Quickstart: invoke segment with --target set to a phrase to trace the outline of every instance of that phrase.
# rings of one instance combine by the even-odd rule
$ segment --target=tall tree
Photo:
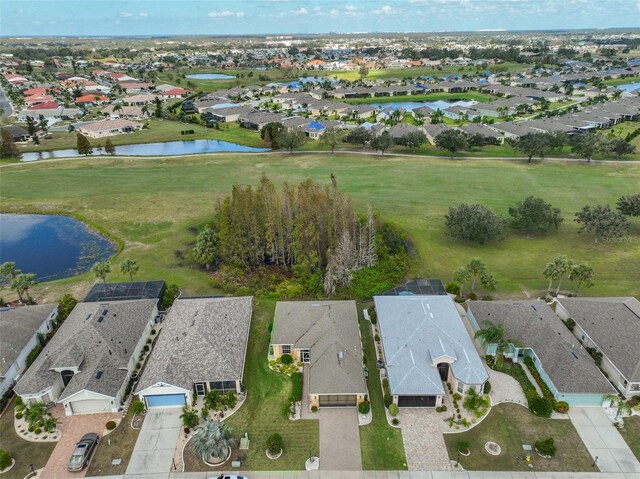
[[[21,273],[21,270],[16,268],[16,262],[5,262],[0,265],[0,281],[4,283],[9,283],[14,280],[17,275]]]
[[[115,147],[112,142],[111,139],[108,138],[105,143],[105,148],[104,146],[105,153],[109,154],[110,155],[114,155],[116,151]]]
[[[138,272],[139,268],[136,261],[130,258],[126,258],[120,262],[119,267],[120,273],[125,274],[129,274],[130,278],[130,281],[133,281],[133,276]]]
[[[471,282],[472,280],[471,289],[472,293],[475,289],[476,279],[486,273],[486,267],[485,263],[481,260],[477,258],[472,258],[474,259],[470,260],[466,267],[471,275]]]
[[[537,156],[543,159],[551,150],[554,146],[554,136],[548,133],[528,133],[514,141],[510,141],[511,147],[527,156],[529,164],[531,162],[533,157]]]
[[[325,129],[320,138],[320,145],[331,147],[331,153],[334,153],[335,147],[342,143],[345,136],[344,130],[336,127],[330,127]]]
[[[511,222],[511,226],[515,229],[534,232],[547,232],[553,228],[557,230],[563,221],[560,209],[554,207],[540,198],[529,196],[522,201],[514,208],[509,208],[509,214],[512,218]]]
[[[618,159],[623,156],[635,153],[636,147],[622,138],[612,138],[605,141],[602,146],[602,151],[605,153],[612,154]]]
[[[0,129],[0,158],[19,158],[20,154],[17,146],[14,141],[12,136],[7,129]]]
[[[463,296],[463,285],[465,285],[471,280],[472,276],[470,270],[466,267],[461,267],[455,271],[453,275],[453,279],[460,287],[460,295]]]
[[[486,321],[481,329],[476,331],[474,337],[482,340],[487,345],[496,344],[495,360],[494,361],[496,368],[501,369],[504,364],[504,354],[505,350],[508,345],[504,338],[504,325],[496,325],[489,321]]]
[[[426,136],[423,132],[419,131],[412,131],[407,133],[400,138],[399,143],[407,147],[412,151],[413,151],[423,145],[427,140]]]
[[[580,226],[580,232],[586,231],[595,234],[594,241],[596,243],[602,239],[612,239],[621,237],[629,230],[629,225],[625,216],[621,213],[616,212],[612,210],[609,205],[602,206],[599,205],[595,206],[584,206],[580,211],[575,214],[575,220]]]
[[[570,142],[572,152],[583,158],[587,159],[587,163],[591,161],[593,156],[601,149],[603,144],[602,140],[602,136],[595,133],[591,132],[572,136]]]
[[[77,132],[77,150],[79,154],[87,156],[92,153],[93,150],[89,141],[83,134]]]
[[[369,69],[365,64],[361,64],[359,68],[359,76],[361,80],[366,78],[367,77],[369,73]]]
[[[593,279],[594,273],[593,269],[587,264],[577,264],[573,265],[569,273],[569,279],[575,283],[578,291],[582,287],[586,287],[588,288],[594,285]]]
[[[102,262],[96,262],[91,269],[91,270],[95,277],[102,279],[105,284],[107,275],[111,272],[111,264],[107,260]]]
[[[383,131],[380,135],[375,136],[371,139],[370,144],[372,149],[380,151],[382,155],[393,145],[393,141],[390,135],[387,131]]]
[[[435,143],[438,148],[449,151],[451,154],[451,159],[453,159],[455,153],[466,149],[469,147],[468,134],[460,130],[449,129],[437,135],[435,139]]]
[[[302,146],[306,143],[307,137],[305,133],[300,130],[292,128],[284,128],[280,133],[278,142],[280,146],[287,149],[292,154],[293,150]]]
[[[345,142],[349,143],[364,146],[371,141],[372,137],[371,131],[363,127],[357,127],[349,132],[345,138]]]
[[[162,101],[159,97],[155,97],[154,101],[155,107],[155,113],[156,118],[163,118],[164,114],[164,111]]]
[[[192,254],[195,261],[200,264],[205,266],[206,269],[209,269],[211,265],[215,260],[218,253],[218,236],[214,229],[210,226],[208,226],[198,233]]]

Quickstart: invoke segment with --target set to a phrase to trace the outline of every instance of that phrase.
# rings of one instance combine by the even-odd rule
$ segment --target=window
[[[310,363],[310,350],[306,349],[307,350],[301,350],[301,361],[304,363]]]
[[[291,345],[282,345],[281,348],[281,353],[284,354],[291,354]]]
[[[457,385],[457,390],[459,393],[463,393],[464,389],[464,385],[463,383],[459,381]]]
[[[236,392],[236,381],[216,381],[209,383],[210,389],[219,392],[224,393],[229,391]]]

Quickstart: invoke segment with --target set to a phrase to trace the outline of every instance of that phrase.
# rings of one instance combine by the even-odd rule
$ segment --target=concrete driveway
[[[147,413],[127,468],[125,475],[167,473],[171,472],[177,442],[181,429],[180,408],[160,408],[156,409],[150,409]]]
[[[640,473],[640,464],[624,440],[601,407],[576,407],[572,406],[569,411],[569,417],[592,457],[596,462],[601,472],[606,473]]]

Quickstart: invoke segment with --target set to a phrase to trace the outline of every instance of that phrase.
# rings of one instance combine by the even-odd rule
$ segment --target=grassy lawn
[[[265,145],[256,132],[241,127],[236,123],[229,123],[224,125],[222,131],[193,124],[186,124],[174,121],[164,120],[148,120],[149,128],[133,133],[109,137],[114,145],[121,145],[201,139],[210,139],[228,141],[248,146],[261,147]],[[65,132],[51,132],[52,140],[41,140],[40,146],[30,143],[20,146],[20,151],[24,152],[37,151],[45,151],[59,149],[75,149],[77,145],[77,136],[75,132]],[[94,148],[99,144],[104,146],[106,139],[89,139]],[[195,134],[186,136],[180,133],[184,130],[194,130]]]
[[[118,428],[102,439],[92,459],[91,463],[86,476],[100,476],[121,475],[125,473],[127,467],[140,431],[130,427],[132,416],[128,415],[120,424]],[[117,458],[123,459],[121,464],[117,466],[111,465],[111,462]]]
[[[481,102],[486,102],[496,98],[489,94],[474,92],[467,92],[463,93],[432,93],[426,94],[389,96],[360,98],[356,98],[340,99],[341,102],[352,104],[390,103],[409,101],[416,102],[427,102],[441,100],[473,100]]]
[[[398,68],[370,69],[366,80],[387,79],[391,79],[414,78],[421,75],[437,78],[449,74],[475,73],[477,67],[471,66],[464,67],[454,66],[444,66],[440,67],[426,67]],[[352,71],[321,71],[317,74],[325,74],[329,76],[352,81],[359,79],[359,73],[356,69]],[[490,66],[485,70],[502,71],[515,71],[528,69],[527,65],[515,63],[506,63],[496,66]]]
[[[286,376],[269,370],[267,357],[270,334],[267,328],[273,319],[275,301],[265,300],[256,300],[252,320],[243,381],[248,394],[245,404],[232,416],[225,421],[233,428],[236,437],[243,437],[246,431],[251,442],[250,447],[242,467],[251,470],[304,470],[305,462],[311,452],[317,454],[319,450],[319,422],[315,420],[290,421],[281,414],[281,406],[286,402],[291,392],[291,380]],[[279,460],[269,460],[265,455],[267,437],[273,433],[279,433],[283,437],[284,453]],[[188,444],[184,454],[188,471],[205,471],[210,470],[193,452]]]
[[[497,297],[536,297],[547,285],[541,274],[545,264],[558,254],[566,253],[579,262],[588,262],[595,270],[595,287],[582,291],[583,295],[640,295],[637,273],[640,269],[640,219],[633,219],[628,241],[594,244],[591,235],[579,234],[572,215],[585,204],[614,204],[619,196],[635,193],[640,182],[640,164],[607,165],[558,163],[529,164],[520,162],[481,159],[458,161],[428,158],[394,158],[377,155],[322,154],[299,155],[284,154],[195,156],[176,159],[141,159],[92,158],[3,166],[0,175],[0,201],[2,211],[72,211],[109,231],[124,242],[124,248],[115,264],[126,256],[135,259],[141,267],[136,280],[165,278],[170,283],[177,283],[189,295],[212,294],[207,274],[183,259],[195,237],[189,228],[211,220],[217,198],[230,192],[234,183],[256,185],[264,172],[279,186],[285,180],[292,183],[308,178],[328,184],[331,173],[335,174],[341,188],[352,196],[356,208],[365,211],[368,203],[383,217],[403,229],[411,239],[415,250],[410,276],[436,277],[448,282],[455,270],[473,257],[481,258],[498,279]],[[464,202],[481,202],[506,217],[508,209],[528,195],[536,195],[561,208],[565,221],[558,232],[544,236],[510,233],[504,242],[479,245],[450,240],[445,233],[443,216],[451,206]],[[29,291],[38,301],[55,299],[70,290],[79,294],[94,281],[90,274],[37,286]],[[15,293],[1,290],[0,295],[7,301],[15,297]],[[125,276],[115,272],[109,275],[109,280],[122,280]]]
[[[624,428],[619,430],[624,439],[627,443],[631,449],[638,460],[640,461],[640,416],[636,416],[628,417],[624,419]]]
[[[366,358],[370,374],[367,381],[373,415],[372,423],[366,426],[360,427],[360,442],[363,470],[407,470],[403,440],[401,430],[388,425],[385,415],[383,398],[379,375],[375,365],[375,347],[369,322],[363,319],[362,309],[369,305],[359,304],[358,309],[360,328],[363,345],[363,351]]]
[[[10,453],[16,463],[12,469],[1,476],[4,479],[23,479],[30,471],[30,464],[35,469],[39,469],[45,466],[56,444],[55,442],[37,443],[24,440],[17,435],[14,428],[14,402],[12,402],[0,419],[0,449],[4,450]]]
[[[532,452],[533,471],[593,471],[592,459],[571,422],[567,420],[558,420],[542,418],[535,416],[522,406],[514,404],[500,404],[493,408],[487,417],[478,425],[464,433],[446,434],[444,436],[450,458],[455,461],[457,457],[456,446],[461,440],[469,441],[471,454],[467,457],[460,456],[460,462],[465,470],[516,471],[530,471],[525,461],[516,460],[516,456],[523,457],[526,453],[522,448],[523,444],[533,445],[537,440],[549,437],[554,438],[557,449],[556,455],[550,459],[543,459]],[[483,447],[487,441],[497,442],[502,450],[500,456],[490,456]]]

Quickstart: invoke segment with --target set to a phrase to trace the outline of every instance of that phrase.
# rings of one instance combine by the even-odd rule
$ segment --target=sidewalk
[[[475,471],[471,472],[455,471],[427,471],[423,472],[413,471],[302,471],[234,471],[229,474],[242,475],[251,479],[640,479],[640,473],[609,473],[533,472],[521,472]],[[96,477],[88,479],[203,479],[219,477],[220,471],[206,473],[145,474],[143,475],[109,476]]]

